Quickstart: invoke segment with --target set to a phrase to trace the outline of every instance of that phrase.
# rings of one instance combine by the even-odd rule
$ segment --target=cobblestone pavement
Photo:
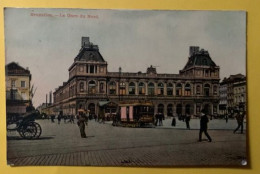
[[[87,138],[85,139],[80,138],[80,134],[79,129],[76,124],[66,123],[62,122],[59,126],[57,123],[51,123],[50,120],[38,120],[41,126],[43,131],[40,139],[34,140],[25,140],[19,137],[18,133],[8,133],[7,141],[8,149],[8,164],[18,166],[35,165],[46,166],[44,165],[58,166],[62,165],[79,166],[179,166],[214,165],[214,166],[239,165],[246,160],[246,134],[233,134],[233,130],[236,126],[236,120],[229,120],[227,124],[224,120],[211,120],[209,124],[209,133],[213,140],[212,142],[203,141],[197,143],[199,130],[199,119],[191,119],[191,130],[185,130],[185,122],[177,121],[176,127],[171,127],[171,119],[165,119],[163,125],[155,128],[139,128],[113,127],[109,121],[104,124],[97,123],[93,120],[90,121],[86,130]]]

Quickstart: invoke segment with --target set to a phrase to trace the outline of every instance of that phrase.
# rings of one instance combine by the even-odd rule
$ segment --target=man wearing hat
[[[240,127],[241,129],[241,134],[243,134],[243,125],[244,117],[244,113],[241,109],[241,111],[237,110],[235,110],[235,117],[237,121],[238,126],[237,127],[233,132],[234,133],[236,133],[237,129],[238,131]]]
[[[87,117],[85,113],[85,110],[82,110],[82,109],[78,111],[79,115],[78,116],[78,120],[77,124],[78,124],[80,130],[81,138],[87,138],[85,131],[85,123],[87,126]]]
[[[199,137],[199,141],[202,141],[202,135],[203,131],[204,133],[207,137],[209,142],[213,141],[212,140],[207,131],[207,127],[208,121],[209,121],[205,111],[204,108],[201,112],[200,127]]]

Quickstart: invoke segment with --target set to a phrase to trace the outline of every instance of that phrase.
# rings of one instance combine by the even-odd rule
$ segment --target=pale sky
[[[198,46],[208,51],[212,59],[220,68],[220,75],[221,79],[230,75],[240,73],[245,75],[246,71],[246,12],[242,11],[153,11],[107,10],[59,9],[33,9],[7,8],[5,11],[5,34],[6,64],[15,61],[25,68],[28,67],[32,75],[32,84],[38,88],[33,99],[33,103],[36,107],[40,104],[45,102],[46,94],[54,90],[64,82],[68,80],[69,74],[68,69],[73,62],[81,47],[81,36],[90,37],[90,41],[94,44],[98,45],[100,52],[107,63],[109,72],[118,72],[118,68],[121,67],[123,72],[146,72],[146,68],[151,65],[157,66],[157,73],[168,73],[177,74],[185,65],[188,60],[189,52],[189,46]],[[41,14],[41,16],[32,16],[32,14]],[[79,16],[84,14],[85,18]],[[73,17],[70,15],[78,15]],[[91,18],[87,16],[91,14]]]

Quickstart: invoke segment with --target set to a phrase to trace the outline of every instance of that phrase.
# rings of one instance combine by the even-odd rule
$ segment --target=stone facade
[[[226,112],[233,113],[233,112],[235,109],[244,108],[242,109],[246,110],[246,78],[244,75],[240,74],[235,74],[237,75],[231,75],[227,78],[224,78],[222,82],[220,84],[220,90],[221,88],[220,95],[220,106],[221,106],[227,110]]]
[[[54,100],[52,107],[52,111],[61,111],[65,114],[77,114],[77,109],[89,109],[92,114],[98,114],[99,111],[98,106],[99,102],[108,100],[116,104],[122,101],[134,101],[141,100],[152,101],[155,107],[155,112],[160,111],[169,116],[174,115],[181,115],[188,114],[195,115],[199,113],[202,108],[205,108],[209,114],[217,113],[219,101],[219,67],[212,60],[208,52],[198,47],[190,47],[190,55],[187,63],[183,69],[179,71],[179,74],[158,74],[155,67],[151,65],[145,73],[139,72],[135,73],[129,72],[122,72],[121,68],[116,72],[108,72],[107,68],[108,64],[100,53],[98,46],[91,43],[88,37],[82,37],[82,45],[78,55],[74,59],[74,61],[69,68],[69,79],[56,89],[53,94]]]

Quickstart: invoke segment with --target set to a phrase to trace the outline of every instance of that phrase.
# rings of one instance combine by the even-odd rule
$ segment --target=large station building
[[[65,82],[60,87],[56,88],[53,94],[54,100],[52,107],[52,112],[63,112],[63,114],[77,114],[78,109],[88,109],[93,114],[99,114],[99,104],[106,101],[116,104],[108,112],[116,112],[116,106],[119,102],[144,101],[152,101],[154,105],[154,112],[163,112],[166,116],[187,114],[196,115],[204,108],[209,114],[213,114],[217,113],[219,101],[219,80],[220,82],[219,72],[220,68],[214,62],[207,51],[196,46],[189,47],[189,56],[186,64],[183,69],[179,71],[179,74],[160,74],[156,72],[156,67],[152,66],[148,67],[146,73],[138,72],[122,72],[121,68],[112,72],[108,72],[108,63],[101,54],[98,46],[91,43],[88,37],[82,37],[81,48],[73,63],[69,68],[69,79]]]

